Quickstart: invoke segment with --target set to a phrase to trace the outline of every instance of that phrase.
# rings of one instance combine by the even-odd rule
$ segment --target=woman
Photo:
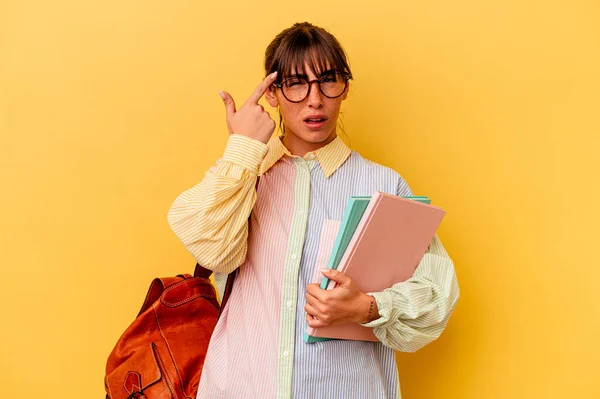
[[[267,48],[265,58],[266,77],[239,110],[230,94],[220,91],[226,110],[226,120],[230,135],[223,157],[208,171],[202,182],[180,195],[175,201],[168,215],[170,226],[200,264],[215,271],[218,287],[225,275],[238,269],[234,287],[212,336],[198,391],[198,398],[391,398],[401,397],[393,350],[414,351],[438,337],[445,326],[458,298],[459,291],[452,262],[436,236],[411,279],[377,293],[362,293],[350,278],[337,271],[324,272],[325,276],[339,283],[339,287],[326,292],[312,282],[322,225],[326,219],[341,220],[349,195],[372,195],[376,190],[402,196],[413,195],[402,176],[392,170],[365,159],[351,150],[338,138],[336,125],[342,101],[346,99],[352,74],[342,47],[330,33],[308,23],[299,23],[281,32]],[[306,323],[316,327],[349,322],[360,323],[373,329],[380,342],[334,340],[325,342],[305,343],[302,338]],[[276,124],[258,102],[263,95],[271,106],[279,108],[282,137],[273,136]]]

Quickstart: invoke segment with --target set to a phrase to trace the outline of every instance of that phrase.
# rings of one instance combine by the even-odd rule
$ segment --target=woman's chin
[[[290,150],[299,145],[303,148],[312,151],[326,145],[336,137],[335,130],[327,129],[312,130],[300,129],[295,131],[288,128],[284,136],[284,143]]]
[[[321,143],[335,139],[335,133],[331,131],[321,130],[315,130],[311,131],[303,132],[302,136],[299,137],[306,142],[315,143]]]

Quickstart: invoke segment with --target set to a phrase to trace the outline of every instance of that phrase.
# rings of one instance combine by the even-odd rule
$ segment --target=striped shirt
[[[302,340],[306,322],[304,309],[306,285],[313,282],[323,225],[332,220],[341,220],[349,195],[368,196],[377,191],[404,196],[413,194],[404,179],[393,170],[365,159],[351,150],[338,138],[325,146],[302,157],[291,155],[278,136],[274,136],[267,144],[239,135],[231,135],[222,158],[207,173],[202,182],[181,194],[172,205],[168,217],[171,228],[200,264],[214,271],[220,293],[227,274],[239,267],[233,290],[212,335],[199,386],[198,398],[399,398],[401,393],[393,350],[412,352],[436,339],[445,327],[459,296],[459,290],[452,262],[436,234],[412,278],[373,295],[381,317],[363,326],[371,327],[380,342],[334,340],[307,344]]]

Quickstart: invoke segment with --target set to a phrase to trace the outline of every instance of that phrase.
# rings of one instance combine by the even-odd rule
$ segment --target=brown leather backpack
[[[220,309],[215,290],[209,279],[211,272],[197,264],[193,277],[187,274],[153,280],[138,316],[122,335],[108,358],[105,379],[106,398],[115,399],[189,399],[195,399],[203,364],[211,335],[218,319]],[[229,295],[233,282],[234,274],[230,274],[223,298],[223,307]]]

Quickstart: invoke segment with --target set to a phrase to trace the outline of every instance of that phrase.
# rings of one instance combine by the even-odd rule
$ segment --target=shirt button
[[[313,154],[308,154],[308,159],[312,160],[315,159],[315,155]]]
[[[296,212],[300,215],[301,215],[305,212],[301,209],[300,209]]]
[[[291,257],[292,260],[296,260],[297,259],[297,255],[296,254],[292,254]]]
[[[286,304],[286,305],[289,309],[292,305],[292,301],[287,301]]]
[[[283,354],[284,357],[288,357],[289,353],[288,351],[284,351]]]

